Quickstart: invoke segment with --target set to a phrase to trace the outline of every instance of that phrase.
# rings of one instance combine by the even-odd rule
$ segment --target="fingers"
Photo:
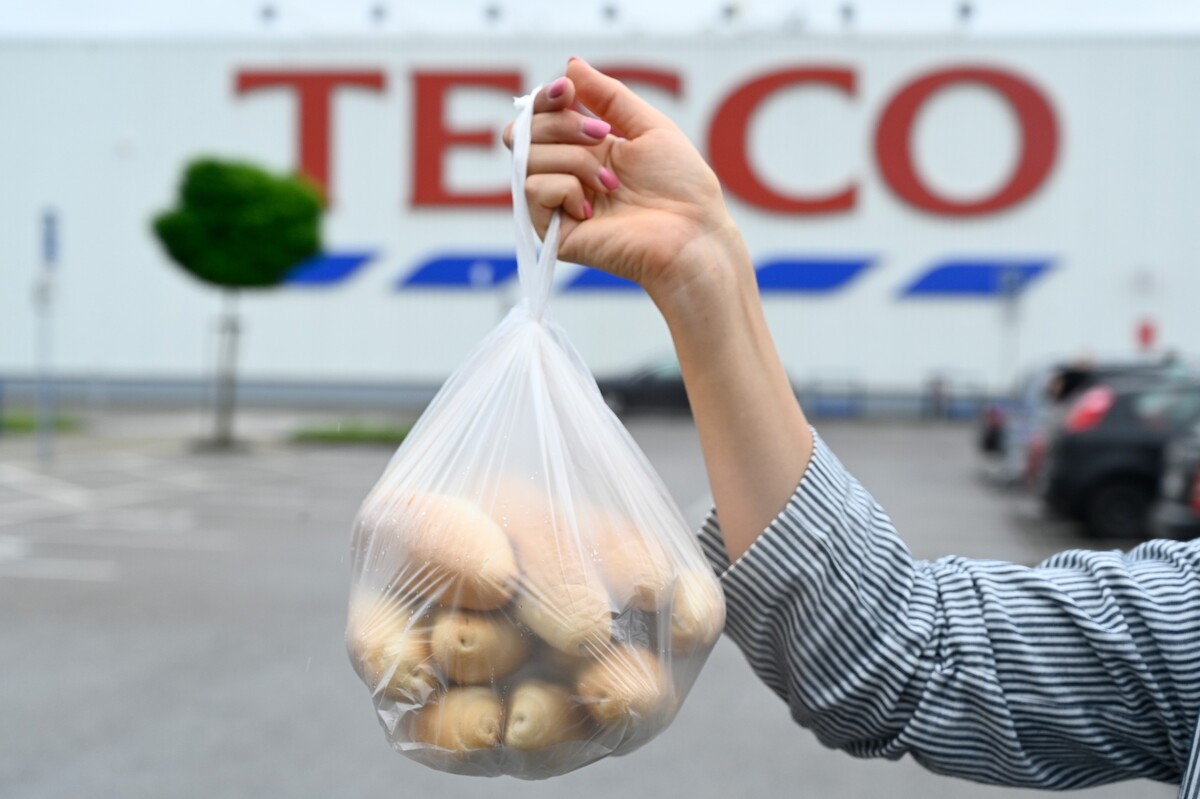
[[[528,177],[525,184],[531,218],[539,234],[544,234],[554,210],[561,208],[572,217],[581,221],[588,219],[592,216],[592,208],[585,195],[583,186],[578,178],[568,174],[535,174]]]
[[[543,86],[534,99],[534,113],[540,113],[568,108],[575,102],[575,86],[567,77],[562,76]]]
[[[603,141],[611,130],[611,126],[607,122],[584,115],[572,110],[560,110],[555,113],[546,112],[536,114],[533,118],[531,128],[531,141],[535,144],[557,143],[593,145]],[[503,136],[504,144],[511,149],[512,123],[504,129]]]
[[[531,148],[528,169],[528,174],[568,174],[573,176],[588,190],[602,193],[618,188],[619,182],[612,170],[602,164],[593,148],[586,148],[562,144],[550,144]]]
[[[619,130],[624,137],[633,138],[652,128],[673,124],[665,115],[655,109],[620,82],[598,71],[577,56],[568,62],[567,76],[572,84],[575,95],[582,104]]]

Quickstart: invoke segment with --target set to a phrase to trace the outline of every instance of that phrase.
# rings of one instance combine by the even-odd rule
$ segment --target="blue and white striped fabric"
[[[993,784],[1059,789],[1079,788],[1137,777],[1180,784],[1189,799],[1200,793],[1191,762],[1200,703],[1200,544],[1153,540],[1127,553],[1071,551],[1033,567],[952,557],[932,562],[914,561],[884,511],[846,470],[818,436],[810,466],[786,508],[741,558],[730,565],[715,515],[705,524],[700,540],[724,587],[728,606],[727,630],[761,679],[788,704],[796,722],[812,729],[824,744],[864,757],[900,758],[907,753],[932,771]]]

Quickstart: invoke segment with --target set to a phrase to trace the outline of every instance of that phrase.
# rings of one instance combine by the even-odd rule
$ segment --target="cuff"
[[[795,582],[808,574],[814,564],[813,548],[821,548],[828,537],[828,527],[817,520],[840,515],[840,506],[844,504],[851,477],[814,429],[814,450],[800,482],[785,506],[739,559],[730,563],[715,509],[708,516],[699,534],[701,548],[724,588],[727,602],[727,631],[735,640],[740,638],[739,630],[744,633],[759,625],[763,616],[780,596],[794,590]]]

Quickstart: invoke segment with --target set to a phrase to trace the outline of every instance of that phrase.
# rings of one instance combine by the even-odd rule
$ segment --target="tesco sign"
[[[1054,166],[1058,150],[1059,126],[1053,106],[1045,92],[1027,77],[1009,69],[979,64],[956,64],[912,76],[885,100],[873,128],[873,155],[883,180],[898,199],[923,212],[939,216],[968,217],[997,213],[1021,204],[1045,183]],[[846,66],[808,65],[771,70],[741,82],[716,104],[708,125],[707,156],[727,192],[755,208],[774,213],[806,215],[844,213],[857,207],[859,181],[849,176],[840,187],[820,193],[784,192],[765,183],[751,160],[748,141],[752,120],[763,105],[780,91],[815,86],[841,94],[849,104],[856,101],[858,90],[857,70]],[[1006,179],[983,197],[960,199],[941,194],[920,172],[913,151],[914,124],[922,108],[942,91],[965,84],[984,87],[1008,105],[1018,123],[1020,140],[1014,165]],[[506,206],[510,203],[508,186],[468,191],[451,187],[447,179],[447,156],[458,148],[495,148],[500,131],[488,128],[466,129],[452,127],[447,118],[448,98],[458,89],[494,91],[507,96],[522,94],[527,84],[520,71],[437,71],[417,69],[411,73],[412,105],[409,121],[412,139],[409,201],[413,207]],[[388,76],[380,69],[237,69],[234,89],[240,97],[271,90],[290,92],[296,100],[296,137],[299,169],[322,186],[331,202],[335,166],[332,153],[333,100],[340,91],[386,93]],[[685,88],[679,71],[607,64],[603,70],[633,86],[651,86],[682,98]]]

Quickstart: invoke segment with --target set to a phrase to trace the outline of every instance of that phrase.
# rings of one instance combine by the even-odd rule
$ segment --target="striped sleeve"
[[[701,544],[722,582],[727,600],[727,630],[760,678],[788,704],[795,721],[813,730],[824,744],[864,757],[913,757],[931,770],[987,783],[1056,789],[1079,788],[1133,777],[1178,782],[1189,755],[1200,696],[1200,545],[1154,540],[1126,553],[1065,552],[1034,568],[953,557],[932,562],[914,561],[885,512],[818,438],[807,472],[784,510],[741,558],[730,565],[715,515],[703,526]]]

